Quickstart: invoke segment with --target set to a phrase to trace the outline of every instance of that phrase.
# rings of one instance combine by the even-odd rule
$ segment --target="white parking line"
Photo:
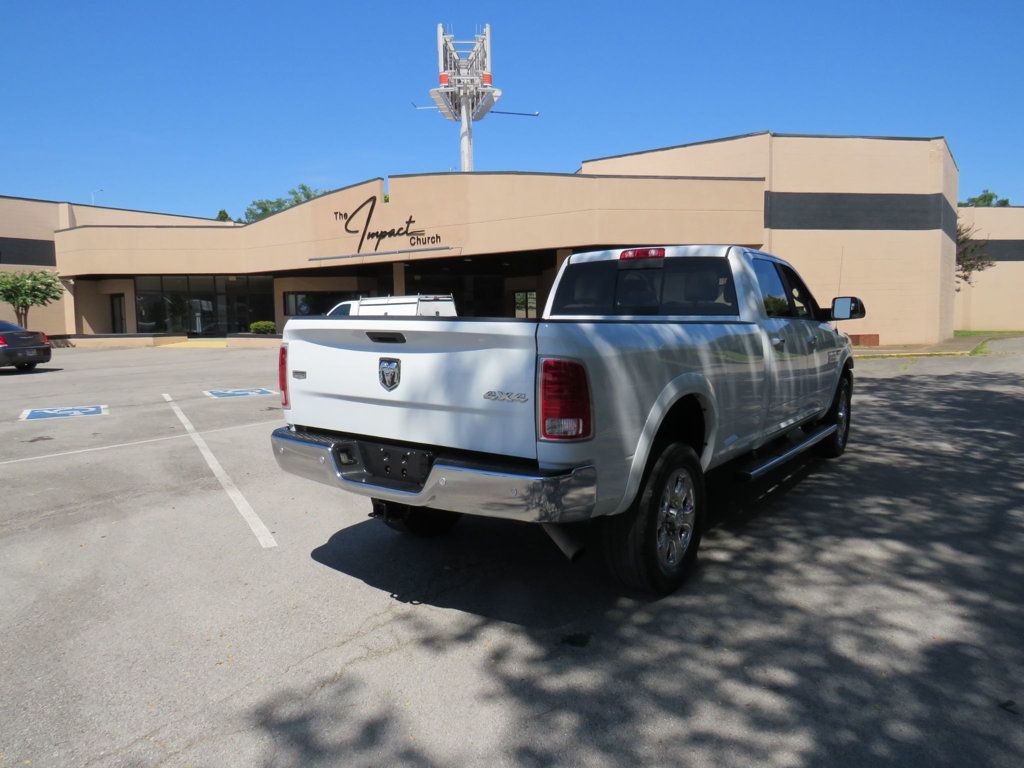
[[[242,517],[247,523],[263,548],[277,547],[277,543],[273,536],[220,464],[201,435],[197,432],[187,417],[169,394],[163,393],[163,397],[168,403],[190,436],[214,474]]]
[[[73,450],[0,461],[0,466],[41,460],[73,455],[133,446],[188,437],[188,433],[163,436],[135,441]],[[280,419],[235,425],[202,431],[203,435],[255,426],[262,426],[282,423]]]

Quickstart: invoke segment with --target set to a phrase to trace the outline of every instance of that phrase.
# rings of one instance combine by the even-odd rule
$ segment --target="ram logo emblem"
[[[401,360],[392,358],[379,358],[379,381],[382,387],[388,391],[392,391],[399,385],[401,377]]]

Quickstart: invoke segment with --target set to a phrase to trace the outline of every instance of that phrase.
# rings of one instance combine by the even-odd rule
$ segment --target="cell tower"
[[[454,35],[445,33],[443,24],[437,24],[439,87],[430,90],[430,94],[439,111],[446,119],[460,122],[460,141],[461,171],[473,171],[472,122],[480,120],[490,111],[501,95],[501,90],[493,87],[492,81],[490,24],[485,24],[482,33],[467,41],[455,40]]]

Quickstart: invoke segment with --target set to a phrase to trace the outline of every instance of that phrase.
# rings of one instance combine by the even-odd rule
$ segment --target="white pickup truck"
[[[371,498],[373,513],[392,527],[420,536],[442,534],[466,513],[542,524],[567,555],[577,548],[570,523],[595,520],[612,573],[627,585],[665,595],[680,586],[694,561],[707,513],[703,474],[732,459],[741,473],[754,478],[812,446],[831,458],[843,453],[849,433],[853,366],[849,339],[829,322],[864,317],[863,303],[852,297],[835,298],[830,309],[821,309],[792,266],[772,255],[738,246],[684,246],[605,250],[571,255],[562,265],[541,319],[423,318],[292,318],[285,327],[280,355],[280,385],[288,426],[273,431],[272,448],[284,470]]]

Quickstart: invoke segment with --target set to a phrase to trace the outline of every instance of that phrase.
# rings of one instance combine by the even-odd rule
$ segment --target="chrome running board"
[[[767,457],[758,457],[750,464],[740,469],[738,474],[746,480],[756,480],[771,471],[811,448],[823,440],[833,435],[837,429],[836,423],[822,427],[799,442],[795,443],[784,443],[782,451]]]

